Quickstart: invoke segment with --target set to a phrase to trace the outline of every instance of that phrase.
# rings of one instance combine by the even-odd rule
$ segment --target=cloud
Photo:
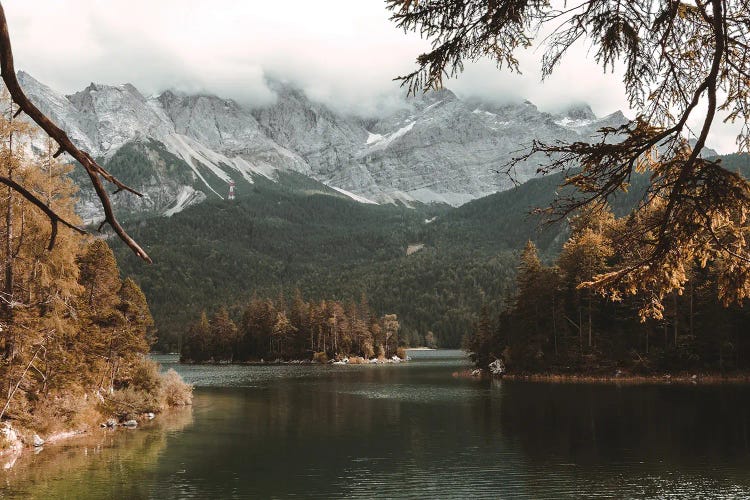
[[[388,20],[388,14],[381,2],[363,2],[354,9],[350,0],[259,2],[172,0],[149,1],[127,0],[50,2],[38,0],[9,0],[4,3],[16,55],[16,65],[48,84],[67,92],[73,92],[93,81],[111,84],[130,82],[148,94],[171,88],[188,91],[205,90],[253,104],[266,102],[270,96],[263,80],[268,75],[293,81],[313,94],[352,107],[368,107],[373,98],[396,93],[399,87],[391,81],[394,76],[409,69],[414,57],[425,45],[422,41],[397,30]]]
[[[253,106],[269,103],[274,97],[265,84],[268,77],[294,82],[312,97],[338,109],[369,116],[396,106],[402,91],[392,78],[413,70],[415,57],[430,46],[415,33],[406,34],[390,22],[383,0],[328,0],[321,2],[294,0],[274,2],[222,0],[67,0],[59,3],[46,0],[6,0],[3,4],[8,18],[17,65],[52,87],[69,93],[82,89],[92,81],[109,84],[132,83],[147,95],[168,89],[213,93]],[[599,116],[621,109],[629,115],[620,73],[606,74],[590,60],[586,47],[575,47],[550,79],[542,84],[539,69],[542,52],[534,48],[519,54],[523,75],[514,75],[498,70],[490,60],[469,64],[461,76],[445,83],[460,96],[477,96],[498,101],[529,99],[544,110],[556,111],[574,102],[588,102]],[[719,127],[711,139],[723,151],[732,151],[736,127]]]

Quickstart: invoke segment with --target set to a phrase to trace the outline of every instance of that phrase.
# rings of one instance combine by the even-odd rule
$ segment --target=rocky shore
[[[51,445],[74,438],[89,436],[96,431],[113,431],[118,428],[127,429],[136,429],[140,423],[151,421],[157,417],[153,412],[147,412],[134,418],[130,418],[126,420],[108,419],[97,426],[92,425],[70,430],[54,432],[44,437],[40,436],[37,432],[18,426],[14,427],[10,422],[4,422],[0,427],[0,439],[2,439],[2,447],[0,451],[0,462],[4,471],[13,468],[17,459],[26,451],[41,452],[46,445]]]

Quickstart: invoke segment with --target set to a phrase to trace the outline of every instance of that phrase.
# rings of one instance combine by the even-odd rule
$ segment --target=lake
[[[160,358],[166,366],[173,366],[196,387],[193,408],[164,415],[136,430],[102,431],[44,449],[39,454],[25,453],[3,476],[0,492],[6,498],[270,498],[293,497],[342,498],[402,497],[423,498],[643,498],[750,497],[750,387],[738,385],[712,386],[657,385],[649,386],[572,385],[472,380],[451,375],[470,366],[459,351],[438,353],[418,352],[409,364],[381,366],[178,366],[169,358]]]

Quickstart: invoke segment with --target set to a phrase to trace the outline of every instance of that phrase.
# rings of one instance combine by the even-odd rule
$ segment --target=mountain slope
[[[277,97],[275,103],[251,110],[231,100],[209,95],[184,95],[168,91],[158,96],[145,97],[131,84],[115,86],[92,84],[80,91],[66,97],[19,71],[19,81],[34,102],[55,121],[67,129],[72,139],[108,166],[124,148],[133,159],[132,149],[141,150],[142,165],[131,164],[138,176],[125,174],[147,199],[136,201],[120,195],[114,201],[119,210],[173,215],[175,208],[210,198],[220,199],[227,193],[229,182],[236,182],[238,191],[249,190],[257,174],[277,182],[279,172],[298,172],[323,183],[379,203],[442,202],[455,206],[512,186],[510,180],[496,174],[518,150],[535,140],[577,140],[592,135],[600,126],[625,124],[626,118],[619,112],[599,120],[584,104],[559,115],[546,114],[527,102],[499,106],[473,99],[461,100],[447,89],[404,100],[398,110],[367,119],[340,113],[308,98],[302,90],[279,82],[268,82]],[[83,191],[81,210],[88,220],[98,215],[93,193]],[[537,175],[535,160],[516,168],[517,180],[524,181]],[[121,160],[115,168],[122,172],[125,165]]]
[[[299,173],[281,173],[277,183],[258,175],[250,192],[242,193],[236,202],[210,199],[170,217],[133,221],[126,226],[156,260],[154,266],[145,266],[116,239],[111,239],[124,272],[135,277],[149,298],[163,347],[173,347],[185,324],[203,308],[211,309],[221,304],[234,305],[236,314],[252,295],[275,298],[281,293],[290,296],[296,287],[313,300],[329,298],[358,301],[364,293],[378,313],[398,313],[406,335],[416,341],[428,331],[434,331],[443,346],[457,346],[483,304],[497,311],[513,294],[517,253],[527,240],[534,241],[545,261],[554,259],[568,235],[565,223],[545,225],[529,212],[534,208],[548,206],[560,193],[561,174],[531,180],[512,189],[472,201],[457,208],[441,205],[376,205],[359,203]],[[642,175],[634,177],[630,191],[610,201],[614,212],[622,216],[640,201],[649,179]],[[721,159],[727,167],[750,177],[749,155],[729,155]]]

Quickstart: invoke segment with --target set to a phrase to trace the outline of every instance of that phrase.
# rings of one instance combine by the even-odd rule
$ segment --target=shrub
[[[132,373],[132,377],[128,385],[138,391],[142,391],[156,398],[158,396],[162,383],[162,378],[159,372],[159,365],[153,360],[143,357],[134,363]]]
[[[131,387],[127,387],[105,396],[102,404],[104,413],[114,415],[122,420],[126,420],[134,418],[144,413],[151,412],[158,412],[161,408],[155,396]]]
[[[54,432],[68,430],[76,430],[97,424],[100,418],[95,398],[89,397],[78,391],[72,389],[72,392],[60,395],[48,395],[38,400],[34,406],[33,412],[23,424],[43,435],[48,435]]]
[[[402,347],[398,347],[397,352],[396,350],[396,355],[403,360],[406,360],[407,356],[407,354],[406,349]]]
[[[192,404],[193,390],[193,386],[184,382],[178,373],[173,368],[161,375],[161,387],[160,400],[164,406],[171,407],[184,406]]]
[[[315,352],[313,355],[313,362],[324,364],[328,362],[328,357],[326,353],[327,352]]]

